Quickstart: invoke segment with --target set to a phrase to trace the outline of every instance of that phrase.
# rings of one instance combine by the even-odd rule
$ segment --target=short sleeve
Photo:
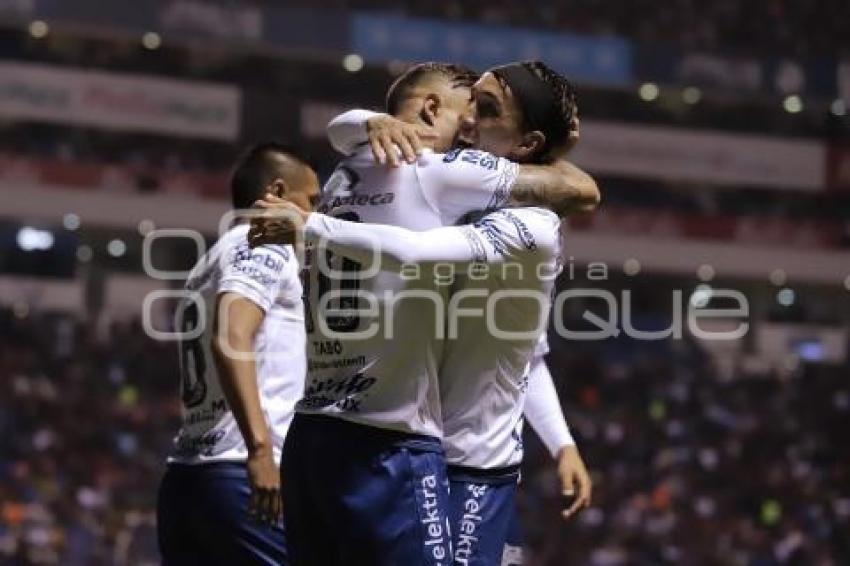
[[[289,263],[296,261],[291,251],[282,246],[262,246],[252,250],[245,239],[222,255],[220,262],[221,276],[218,287],[218,293],[232,292],[251,300],[265,312],[269,310],[286,284],[288,275],[292,267]]]
[[[519,171],[519,166],[510,161],[480,150],[462,149],[449,152],[445,154],[424,153],[417,163],[416,169],[421,188],[426,199],[443,217],[446,224],[453,224],[465,214],[474,211],[498,208],[506,204]]]

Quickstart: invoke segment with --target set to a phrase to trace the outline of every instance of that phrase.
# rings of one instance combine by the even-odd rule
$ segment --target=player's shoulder
[[[427,150],[422,153],[416,163],[417,168],[424,170],[445,171],[451,171],[456,172],[466,170],[473,170],[495,171],[502,165],[509,162],[486,151],[467,148],[454,148],[445,153],[438,153]]]
[[[248,241],[247,236],[250,227],[246,222],[231,228],[222,236],[217,244],[220,248],[218,255],[219,261],[232,266],[249,263],[258,269],[263,271],[282,272],[287,265],[295,263],[295,257],[291,246],[277,245],[263,245],[252,249]]]
[[[341,160],[338,167],[350,169],[370,168],[376,166],[376,163],[372,152],[371,147],[368,143],[364,143],[357,146],[352,153]]]

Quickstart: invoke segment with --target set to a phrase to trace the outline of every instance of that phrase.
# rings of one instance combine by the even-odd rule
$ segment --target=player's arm
[[[425,231],[414,231],[395,226],[347,221],[316,213],[309,213],[282,199],[268,197],[263,201],[258,201],[258,206],[286,213],[286,219],[280,222],[252,226],[249,238],[251,244],[292,242],[299,231],[306,240],[366,265],[372,265],[377,258],[381,270],[398,271],[408,264],[433,263],[450,263],[457,264],[482,263],[495,264],[513,260],[530,261],[536,255],[542,259],[552,254],[557,244],[557,225],[550,218],[534,222],[534,213],[514,211],[497,211],[489,214],[475,224],[438,228]],[[519,236],[519,224],[524,229],[525,240]]]
[[[568,518],[581,509],[589,505],[591,500],[592,482],[587,470],[568,428],[550,372],[542,356],[536,356],[530,363],[528,389],[524,409],[526,420],[536,432],[558,463],[558,470],[563,496],[573,498],[569,506],[562,513],[564,518]]]
[[[360,109],[355,109],[343,113],[331,120],[327,126],[327,136],[332,147],[341,154],[348,155],[354,153],[359,146],[369,143],[376,161],[381,164],[398,165],[400,152],[403,159],[409,163],[414,163],[423,150],[422,141],[436,137],[433,131],[425,126],[406,123],[389,115]]]
[[[601,195],[596,182],[591,176],[567,160],[558,160],[552,165],[521,165],[517,178],[510,191],[510,202],[516,204],[543,206],[552,210],[561,217],[580,212],[588,212],[594,210],[601,201]]]
[[[220,258],[221,278],[219,282],[216,308],[213,323],[214,334],[212,349],[224,395],[245,442],[248,452],[247,468],[252,490],[249,511],[263,521],[276,522],[281,515],[280,480],[279,471],[273,455],[273,436],[269,428],[261,403],[255,355],[254,340],[269,310],[292,271],[287,264],[289,257],[281,248],[267,246],[253,251],[244,242]]]
[[[214,337],[212,350],[223,392],[245,442],[248,452],[248,466],[252,484],[252,493],[249,511],[263,521],[276,523],[281,512],[279,473],[273,457],[273,441],[261,405],[254,352],[254,339],[264,319],[264,311],[253,302],[236,293],[226,292],[218,295],[214,323]]]
[[[435,208],[451,218],[458,218],[466,212],[510,204],[533,205],[548,208],[560,216],[593,210],[599,204],[601,197],[597,184],[590,175],[566,160],[559,160],[550,165],[516,165],[507,160],[476,150],[456,150],[445,155],[437,155],[431,158],[432,164],[421,177],[427,198]],[[397,146],[407,162],[413,163],[421,152],[420,140],[429,134],[429,129],[403,122],[389,115],[362,110],[351,110],[335,118],[328,124],[328,136],[331,143],[340,153],[349,154],[359,145],[370,143],[376,162],[397,165]]]
[[[520,165],[480,150],[465,149],[452,151],[444,155],[424,154],[417,163],[417,171],[424,196],[434,209],[450,223],[470,211],[498,208],[510,205],[530,205],[544,207],[562,217],[575,212],[591,210],[598,204],[600,197],[598,188],[594,180],[580,169],[566,161],[559,161],[551,165]]]

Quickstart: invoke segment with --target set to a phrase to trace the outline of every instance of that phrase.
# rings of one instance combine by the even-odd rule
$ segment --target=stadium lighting
[[[34,251],[43,251],[51,249],[54,243],[54,237],[51,232],[27,226],[25,226],[18,231],[16,240],[18,247],[22,250],[27,252]]]
[[[40,20],[33,20],[29,26],[29,30],[30,36],[36,39],[40,39],[45,37],[49,32],[49,28],[48,24],[44,21]]]
[[[696,287],[690,298],[691,305],[696,308],[703,308],[707,306],[713,294],[713,290],[709,285],[701,284]]]
[[[701,100],[702,94],[699,88],[693,87],[688,87],[682,90],[682,98],[685,103],[691,105],[697,104]]]
[[[362,69],[364,65],[364,60],[360,55],[356,54],[347,54],[343,59],[342,64],[345,70],[352,73],[356,73]]]
[[[156,228],[154,222],[148,219],[144,219],[139,222],[137,228],[138,231],[141,236],[145,236]]]
[[[107,251],[111,257],[119,257],[123,256],[126,252],[127,247],[123,240],[117,239],[113,239],[108,243],[107,247]]]
[[[77,230],[80,226],[80,217],[73,213],[68,213],[63,216],[63,224],[64,228],[70,231]]]
[[[837,99],[833,101],[830,107],[830,111],[833,115],[841,117],[846,115],[846,105],[843,99]]]
[[[803,109],[803,102],[800,96],[796,95],[790,95],[783,100],[783,106],[786,112],[793,114],[800,113]]]
[[[162,44],[161,37],[158,33],[154,32],[145,32],[142,37],[142,44],[146,49],[151,50],[155,50],[159,48]]]
[[[13,308],[12,308],[14,316],[19,319],[25,319],[29,314],[30,310],[29,306],[26,302],[18,301],[13,304]]]
[[[784,270],[780,269],[776,269],[771,272],[769,276],[769,280],[773,285],[777,286],[781,286],[785,284],[787,280],[787,275]]]
[[[656,100],[658,97],[660,92],[658,86],[653,83],[645,83],[639,87],[639,95],[641,99],[648,102]]]
[[[87,245],[80,245],[77,249],[76,253],[77,259],[81,262],[90,262],[93,256],[93,251],[91,247]]]
[[[793,305],[795,301],[795,293],[793,289],[787,288],[783,288],[777,293],[776,298],[777,302],[782,306],[789,307]]]
[[[631,276],[635,276],[640,272],[641,266],[640,262],[636,259],[632,258],[625,261],[623,266],[623,270],[626,275]]]
[[[713,279],[715,275],[715,271],[712,265],[704,264],[698,268],[697,273],[698,278],[702,281],[707,282]]]

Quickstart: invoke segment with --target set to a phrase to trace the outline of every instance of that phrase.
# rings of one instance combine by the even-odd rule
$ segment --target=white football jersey
[[[518,464],[522,458],[522,416],[528,384],[528,367],[535,353],[544,354],[547,347],[545,335],[555,278],[560,271],[560,220],[552,212],[539,208],[509,208],[491,213],[475,224],[489,232],[490,244],[511,255],[511,262],[489,267],[485,277],[467,274],[455,285],[449,320],[457,320],[457,333],[446,340],[440,374],[445,446],[448,464],[485,469],[498,468]],[[483,315],[472,315],[476,309]]]
[[[442,431],[437,371],[442,352],[441,334],[448,288],[423,272],[419,277],[407,277],[400,273],[378,272],[347,258],[339,258],[319,245],[308,247],[306,256],[309,272],[304,281],[307,306],[307,347],[308,369],[304,398],[298,405],[299,412],[327,414],[370,426],[440,437]],[[518,173],[518,165],[480,151],[460,150],[444,154],[425,153],[416,164],[403,164],[395,169],[376,164],[368,145],[342,162],[326,184],[319,211],[344,220],[391,225],[421,231],[455,223],[464,213],[504,205]],[[330,274],[328,267],[338,271]]]
[[[294,413],[295,404],[303,392],[306,363],[304,352],[305,335],[301,285],[296,257],[290,246],[264,246],[251,250],[246,238],[249,227],[247,223],[232,228],[201,258],[190,274],[184,289],[193,294],[194,300],[184,299],[177,312],[177,328],[187,334],[180,344],[181,389],[183,422],[168,461],[193,464],[214,461],[239,461],[247,459],[247,449],[240,431],[224,397],[212,354],[213,320],[217,295],[230,292],[250,300],[264,311],[265,315],[255,339],[256,368],[261,404],[272,436],[275,461],[279,461],[282,445]]]

